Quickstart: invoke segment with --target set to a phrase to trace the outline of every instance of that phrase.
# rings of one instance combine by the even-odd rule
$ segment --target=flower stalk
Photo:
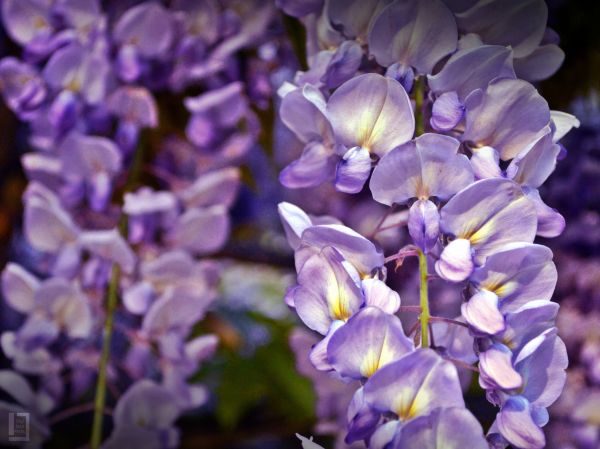
[[[417,78],[415,85],[415,136],[417,137],[425,133],[425,129],[423,111],[424,97],[425,85],[423,75]]]
[[[110,355],[110,349],[114,326],[114,316],[118,302],[119,286],[121,275],[121,267],[115,263],[112,268],[110,281],[108,287],[106,303],[106,318],[104,324],[101,353],[98,370],[98,377],[95,391],[94,406],[94,412],[90,443],[91,449],[99,449],[102,439],[102,432],[104,413],[106,401],[107,379],[107,372]],[[133,190],[138,182],[141,171],[143,159],[143,148],[147,141],[142,134],[134,155],[134,158],[131,164],[131,171],[124,190],[124,194]],[[119,231],[125,237],[127,237],[127,216],[122,214],[119,221]]]
[[[429,331],[428,326],[430,317],[430,313],[428,297],[428,276],[427,257],[425,253],[419,250],[419,262],[420,284],[420,304],[421,312],[420,316],[421,330],[421,347],[425,348],[429,346]]]

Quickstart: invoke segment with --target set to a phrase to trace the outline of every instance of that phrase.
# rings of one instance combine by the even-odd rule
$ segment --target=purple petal
[[[279,176],[280,181],[286,188],[300,188],[313,187],[318,185],[329,179],[333,178],[335,173],[335,166],[339,158],[335,155],[331,149],[318,142],[312,142],[305,147],[300,158],[290,164],[283,169]]]
[[[516,369],[526,378],[525,386],[522,394],[533,404],[539,407],[547,407],[555,402],[563,390],[566,379],[566,369],[568,365],[568,358],[565,344],[556,334],[556,329],[550,329],[538,337],[533,353],[520,360],[522,352],[531,352],[525,347],[517,357]]]
[[[156,213],[166,213],[174,211],[177,205],[175,196],[169,191],[153,191],[151,188],[143,187],[135,192],[127,193],[124,196],[123,212],[130,216],[137,216]]]
[[[356,314],[332,336],[327,347],[328,359],[332,366],[341,376],[356,379],[370,377],[381,368],[409,353],[414,347],[413,343],[404,333],[400,320],[395,315],[390,315],[376,307],[366,307]]]
[[[19,312],[24,313],[30,312],[34,306],[34,295],[40,284],[39,280],[19,265],[12,263],[8,263],[2,273],[2,290],[3,298],[10,307]]]
[[[129,154],[133,153],[138,142],[140,131],[139,126],[132,122],[121,121],[117,126],[117,129],[115,133],[114,140],[119,146],[122,150],[124,154]]]
[[[476,178],[478,179],[482,179],[498,177],[502,177],[503,175],[502,171],[499,165],[499,156],[497,151],[493,148],[488,146],[472,149],[473,153],[470,159],[471,165]]]
[[[105,97],[110,71],[110,67],[103,54],[89,51],[79,44],[71,44],[56,51],[45,66],[43,73],[44,78],[50,86],[56,89],[64,89],[80,94],[90,104],[97,104]]]
[[[414,70],[409,66],[399,63],[394,63],[387,68],[385,76],[392,78],[399,82],[403,87],[408,94],[412,91],[414,85],[415,75]]]
[[[116,228],[111,230],[91,231],[86,231],[81,234],[79,240],[80,245],[93,254],[106,260],[119,264],[126,273],[131,273],[135,267],[136,257],[134,253],[125,240],[120,234]]]
[[[541,335],[546,335],[547,331],[551,330],[555,325],[556,316],[559,308],[559,304],[545,300],[533,300],[524,305],[513,312],[506,314],[506,330],[503,334],[499,336],[506,345],[514,349],[514,351],[520,353],[523,348],[530,345],[530,342],[534,340]]]
[[[516,78],[512,65],[512,51],[504,46],[483,45],[472,48],[462,49],[453,54],[441,71],[432,76],[428,76],[428,85],[437,96],[447,92],[457,92],[459,100],[464,101],[470,93],[478,89],[485,89],[492,80],[500,78]],[[469,70],[464,69],[469,66]]]
[[[231,207],[237,195],[240,182],[240,173],[239,169],[232,167],[226,168],[206,173],[201,176],[190,186],[180,192],[179,196],[187,207],[204,207],[216,205],[223,205],[227,207]]]
[[[452,91],[441,94],[435,101],[432,107],[432,116],[430,120],[430,123],[433,128],[438,131],[445,132],[452,130],[461,122],[464,114],[464,107],[455,91]]]
[[[91,33],[95,26],[104,26],[99,24],[100,20],[98,20],[102,15],[102,11],[99,0],[63,0],[59,3],[54,5],[56,9],[56,13],[60,15],[67,23],[71,27],[75,28],[84,35]]]
[[[400,304],[400,297],[398,293],[390,288],[381,280],[371,278],[362,280],[362,288],[365,299],[366,306],[371,306],[376,307],[391,315],[395,314],[399,310]]]
[[[219,337],[213,334],[207,334],[193,339],[187,342],[186,342],[184,350],[187,358],[191,359],[194,363],[195,366],[204,361],[212,357],[216,351],[219,341]]]
[[[60,157],[63,165],[63,172],[67,179],[83,179],[88,178],[100,172],[107,173],[114,176],[121,168],[122,160],[122,155],[114,142],[107,138],[94,136],[89,136],[73,132],[64,139],[59,148]]]
[[[48,122],[53,128],[59,132],[64,132],[73,127],[81,111],[82,106],[80,102],[73,92],[69,90],[63,90],[54,100],[48,109],[47,118]]]
[[[439,235],[439,213],[437,208],[434,203],[429,200],[417,200],[411,207],[409,211],[408,230],[413,242],[426,253],[436,245]]]
[[[428,133],[421,136],[415,140],[397,148],[383,157],[374,170],[370,184],[371,191],[375,200],[384,204],[391,205],[395,203],[403,204],[411,198],[426,199],[434,195],[444,200],[473,182],[473,175],[468,159],[463,155],[456,154],[460,143],[452,137]]]
[[[543,135],[533,143],[518,154],[511,162],[507,170],[507,176],[519,184],[533,188],[537,188],[543,184],[554,170],[560,150],[560,146],[554,142],[549,128],[548,132]]]
[[[323,447],[313,442],[313,437],[310,437],[310,439],[298,434],[295,434],[297,438],[301,441],[302,447],[302,449],[324,449]]]
[[[553,135],[553,141],[556,142],[560,141],[571,129],[575,128],[579,128],[580,122],[574,115],[559,111],[550,111],[552,123],[551,124],[554,130]]]
[[[440,322],[434,322],[432,325],[432,333],[436,343],[436,347],[446,355],[455,359],[460,360],[470,365],[474,363],[478,358],[474,351],[474,338],[468,328],[450,323]],[[463,322],[463,318],[459,316],[456,320]]]
[[[115,65],[116,65],[116,72],[123,81],[128,82],[134,82],[141,76],[144,69],[143,64],[136,49],[133,45],[128,44],[121,47],[118,52]]]
[[[338,48],[327,66],[325,74],[321,77],[321,81],[329,88],[335,88],[352,78],[358,70],[361,64],[364,55],[362,47],[355,41],[344,41]]]
[[[547,6],[543,0],[512,0],[505,2],[478,2],[471,8],[456,15],[458,26],[465,33],[477,33],[485,43],[506,46],[510,46],[513,50],[516,58],[528,55],[536,49],[544,36],[548,15]]]
[[[565,58],[565,53],[556,44],[547,44],[536,48],[532,53],[514,60],[514,68],[517,76],[522,79],[532,82],[540,81],[548,78],[555,74],[561,66]]]
[[[151,284],[143,281],[132,286],[126,290],[123,295],[123,303],[128,311],[136,315],[142,315],[147,311],[155,296],[154,290]]]
[[[327,104],[327,115],[330,120],[337,138],[348,148],[357,146],[381,156],[411,139],[414,132],[414,118],[410,100],[406,92],[398,82],[389,78],[372,73],[358,76],[348,81],[338,88],[330,98]]]
[[[160,57],[166,54],[170,50],[174,37],[174,27],[173,18],[170,12],[158,3],[145,3],[133,7],[127,10],[119,19],[114,28],[114,38],[117,43],[129,43],[135,46],[136,50],[143,56],[149,58]],[[160,29],[160,33],[156,32]]]
[[[519,388],[523,385],[523,377],[513,368],[512,361],[512,352],[505,346],[501,344],[494,344],[488,349],[480,354],[480,361],[479,365],[480,371],[480,385],[485,388],[498,388],[507,390]]]
[[[464,303],[461,308],[462,315],[468,323],[479,332],[490,335],[494,335],[501,332],[505,329],[505,325],[504,318],[498,307],[498,297],[493,293],[486,290],[482,290],[471,297],[468,302]]]
[[[475,254],[475,262],[480,266],[487,256],[494,253],[502,246],[508,243],[519,242],[532,242],[535,236],[537,225],[537,217],[534,204],[523,193],[520,187],[512,181],[500,178],[491,178],[478,181],[458,193],[441,209],[441,229],[444,234],[452,235],[459,239],[469,239]]]
[[[188,295],[179,295],[172,291],[168,291],[155,301],[144,316],[141,327],[143,332],[157,340],[167,335],[175,337],[187,336],[195,323],[202,318],[205,312],[203,305],[203,298],[193,298]]]
[[[564,218],[557,210],[546,205],[541,198],[537,189],[527,189],[526,192],[527,197],[531,200],[535,207],[538,221],[537,235],[548,238],[558,237],[563,231],[565,229],[566,223]]]
[[[460,282],[468,278],[473,271],[474,267],[472,249],[469,240],[460,238],[452,241],[446,246],[435,265],[435,270],[440,277],[451,282]]]
[[[306,16],[310,14],[317,14],[321,12],[323,6],[324,0],[276,0],[275,4],[278,8],[282,9],[285,13],[291,16],[299,18]]]
[[[312,221],[308,215],[300,208],[292,204],[285,202],[278,203],[278,211],[289,245],[295,250],[301,245],[301,236],[304,230],[312,226]]]
[[[399,421],[395,420],[391,420],[379,426],[373,433],[369,439],[369,447],[376,449],[382,449],[387,448],[390,443],[394,440],[395,435],[401,432],[403,427]]]
[[[43,283],[37,291],[35,297],[36,303],[50,314],[54,323],[66,332],[71,338],[84,338],[89,336],[92,329],[92,317],[89,305],[82,292],[67,281],[59,278],[51,278]]]
[[[344,321],[335,321],[332,322],[328,331],[324,339],[323,339],[315,345],[310,352],[309,358],[314,368],[320,371],[331,371],[333,368],[330,362],[327,350],[330,341],[332,337],[337,331],[339,329],[344,326]]]
[[[189,97],[184,100],[185,107],[195,116],[205,116],[210,117],[210,120],[217,125],[227,127],[236,125],[246,112],[247,108],[247,101],[243,94],[244,85],[240,82],[232,82],[222,87],[210,90],[196,97]]]
[[[419,1],[410,1],[392,2],[377,16],[369,32],[368,40],[370,50],[379,64],[386,67],[397,62],[414,67],[419,74],[430,74],[437,62],[457,48],[458,34],[455,21],[452,13],[441,0],[421,0]]]
[[[329,0],[326,5],[326,16],[335,30],[337,30],[347,38],[351,39],[360,38],[364,41],[372,22],[379,12],[389,0]]]
[[[30,410],[34,411],[37,409],[36,404],[37,400],[36,395],[31,387],[25,377],[14,371],[6,370],[0,370],[0,390],[14,398],[19,404]]]
[[[184,278],[189,278],[193,276],[194,270],[194,260],[188,252],[180,250],[163,253],[155,259],[143,262],[141,266],[141,273],[144,278],[159,284],[170,284]]]
[[[136,382],[122,395],[118,402],[114,412],[114,420],[116,428],[132,428],[139,427],[151,429],[166,429],[173,425],[179,415],[180,410],[175,401],[172,394],[165,388],[156,384],[149,380],[145,379]]]
[[[30,185],[28,189],[32,196],[25,195],[25,209],[24,224],[25,234],[29,242],[35,249],[46,252],[55,253],[76,240],[79,230],[73,222],[71,218],[61,206],[57,197],[39,184]],[[49,196],[43,197],[33,193],[34,187],[35,187]]]
[[[29,180],[38,182],[48,187],[54,191],[58,190],[58,186],[62,181],[62,163],[57,157],[40,153],[35,153],[31,152],[23,155],[21,159],[21,163]]]
[[[150,91],[143,87],[123,86],[114,91],[110,96],[107,101],[108,110],[114,115],[127,122],[132,123],[140,127],[148,127],[152,128],[158,126],[158,113],[156,103]]]
[[[2,3],[2,15],[4,27],[12,39],[23,47],[35,40],[49,39],[54,32],[53,26],[51,22],[51,10],[47,2],[41,2],[29,0],[7,0]]]
[[[294,302],[297,313],[308,327],[324,335],[328,332],[331,322],[337,320],[346,321],[355,313],[362,304],[363,299],[360,291],[342,264],[343,258],[337,251],[330,247],[326,247],[320,252],[310,257],[304,264],[298,275],[298,282],[301,286],[294,292]]]
[[[549,300],[553,293],[557,280],[557,271],[552,259],[552,252],[546,246],[523,243],[508,246],[488,257],[484,265],[476,270],[469,280],[479,288],[493,292],[500,298],[501,308],[504,313],[514,311],[528,302],[535,300]]]
[[[349,193],[359,193],[362,189],[371,172],[371,159],[369,151],[360,147],[354,147],[347,151],[344,155],[342,160],[338,164],[336,173],[335,186],[338,191]]]
[[[449,408],[439,408],[433,411],[430,415],[419,417],[404,426],[394,441],[394,447],[401,449],[437,449],[442,447],[446,449],[488,449],[488,445],[483,433],[482,426],[474,416],[466,408],[453,407]]]
[[[170,236],[170,240],[175,247],[187,249],[200,254],[205,254],[217,251],[224,245],[229,235],[230,227],[230,222],[227,209],[224,206],[218,205],[200,209],[190,209],[180,216],[175,224]]]
[[[394,412],[403,421],[428,414],[434,409],[440,407],[464,407],[464,403],[456,369],[450,362],[445,361],[438,355],[430,349],[420,349],[403,357],[399,360],[380,369],[367,381],[364,387],[365,401],[375,410],[383,413]]]
[[[331,246],[341,253],[344,258],[349,262],[362,274],[371,274],[374,270],[383,266],[384,260],[383,254],[371,241],[349,228],[341,225],[333,224],[329,225],[319,225],[306,229],[302,235],[302,241],[304,244],[318,248],[323,248],[326,246]]]
[[[545,437],[543,432],[532,419],[529,402],[521,396],[510,397],[506,402],[497,417],[496,424],[503,437],[507,439],[511,444],[523,449],[541,449],[545,447],[546,443]]]
[[[505,161],[513,158],[524,148],[536,140],[540,132],[550,122],[550,114],[547,102],[532,85],[522,80],[503,79],[490,83],[483,95],[471,95],[465,100],[466,112],[466,128],[462,137],[463,141],[472,142],[477,146],[491,146],[497,150],[501,159]]]
[[[13,111],[25,120],[33,118],[35,113],[46,98],[47,92],[44,82],[35,68],[12,57],[5,57],[0,62],[0,89],[6,102]]]

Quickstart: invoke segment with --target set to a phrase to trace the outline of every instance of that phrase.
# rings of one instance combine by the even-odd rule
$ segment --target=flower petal
[[[368,306],[372,306],[377,307],[387,313],[393,315],[399,310],[400,304],[400,295],[389,287],[382,281],[378,279],[370,278],[362,280],[361,284],[365,299],[365,304]]]
[[[455,50],[457,46],[458,33],[453,14],[441,0],[420,0],[418,1],[401,1],[391,2],[374,20],[368,36],[370,50],[379,64],[387,67],[396,62],[414,67],[419,74],[430,74],[438,61]]]
[[[445,132],[450,131],[456,127],[461,121],[464,115],[464,107],[456,92],[452,91],[441,94],[435,101],[432,107],[432,116],[430,120],[430,124],[436,131]]]
[[[493,146],[498,152],[501,159],[505,161],[513,158],[524,148],[536,140],[542,130],[550,122],[550,114],[547,102],[532,85],[522,80],[502,79],[490,83],[483,94],[471,95],[465,100],[466,114],[466,125],[462,140],[473,143],[477,146]]]
[[[486,389],[493,388],[498,388],[506,390],[520,388],[523,384],[523,378],[514,368],[512,364],[512,353],[506,346],[496,343],[488,349],[480,354],[480,360],[479,364],[480,372],[480,385]]]
[[[357,313],[342,327],[332,336],[327,347],[328,358],[331,365],[341,376],[359,380],[371,376],[382,367],[397,360],[415,347],[412,342],[404,333],[400,320],[395,315],[390,315],[376,307],[367,307]]]
[[[413,242],[425,253],[429,252],[437,243],[439,235],[439,213],[437,208],[434,203],[429,200],[417,200],[411,207],[409,211],[408,230]]]
[[[486,290],[482,290],[471,297],[468,302],[464,303],[461,308],[462,316],[466,318],[467,323],[473,327],[479,332],[490,335],[494,335],[505,330],[505,325],[504,318],[498,307],[498,297],[493,293]]]
[[[336,175],[335,186],[338,191],[349,193],[359,193],[362,189],[371,172],[371,160],[369,151],[363,148],[355,147],[347,151],[338,165]]]
[[[376,201],[389,205],[396,203],[403,204],[411,198],[427,199],[433,195],[445,200],[473,182],[473,174],[468,159],[463,155],[456,154],[460,143],[452,137],[427,133],[412,141],[397,148],[386,155],[380,160],[373,173],[370,185],[373,197]]]
[[[341,255],[331,247],[325,247],[322,251],[310,257],[303,265],[298,275],[298,282],[300,286],[294,293],[294,305],[299,316],[308,327],[324,335],[328,333],[331,322],[336,320],[347,321],[361,306],[363,299],[360,291],[342,264],[343,259]]]
[[[444,279],[453,282],[460,282],[468,278],[473,271],[474,267],[472,251],[470,242],[466,239],[456,239],[449,243],[444,249],[435,265],[435,269],[438,275]]]
[[[479,266],[484,262],[486,257],[495,252],[502,246],[508,243],[519,242],[533,242],[537,228],[537,216],[533,202],[524,195],[520,187],[512,181],[500,178],[491,178],[475,182],[455,195],[441,210],[441,228],[443,233],[462,239],[469,239],[475,254],[475,261]]]
[[[349,148],[358,146],[381,156],[411,139],[414,132],[415,122],[410,100],[406,92],[398,82],[389,78],[373,73],[358,76],[346,82],[335,91],[327,103],[327,114],[332,124],[334,132],[342,144]]]
[[[34,306],[34,295],[40,284],[39,280],[19,265],[12,263],[8,263],[2,273],[2,290],[3,298],[10,307],[19,312],[24,313],[30,312]]]
[[[470,93],[478,89],[485,89],[492,80],[499,78],[516,78],[512,65],[512,51],[504,46],[488,45],[483,45],[472,48],[462,49],[453,54],[445,64],[441,71],[434,75],[428,76],[428,85],[437,96],[447,92],[456,92],[461,102],[465,100]],[[469,70],[465,70],[465,66],[469,66]]]
[[[451,407],[435,409],[430,415],[418,417],[404,426],[394,441],[394,448],[403,449],[455,449],[469,448],[474,449],[489,449],[481,425],[471,412],[464,408]]]
[[[490,255],[487,259],[484,266],[476,269],[470,280],[477,288],[487,290],[496,294],[500,299],[500,307],[504,314],[513,311],[533,300],[549,300],[553,294],[557,279],[557,270],[552,260],[553,256],[551,250],[544,246],[524,243],[518,243],[507,246],[494,254]]]
[[[506,402],[497,417],[496,424],[498,429],[504,438],[517,447],[524,449],[541,449],[545,447],[546,443],[544,433],[532,419],[529,402],[521,396],[510,397]]]
[[[464,403],[456,369],[450,362],[445,361],[438,355],[430,349],[419,349],[411,353],[377,371],[366,383],[364,387],[365,401],[375,410],[383,413],[392,412],[396,413],[402,421],[407,421],[418,416],[427,415],[435,408],[456,406],[464,408]]]

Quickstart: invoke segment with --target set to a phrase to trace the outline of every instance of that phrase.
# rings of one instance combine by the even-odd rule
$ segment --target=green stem
[[[106,384],[107,370],[110,354],[110,348],[114,324],[114,313],[116,309],[118,297],[118,288],[120,276],[120,265],[114,264],[112,270],[111,278],[108,291],[106,319],[103,333],[102,350],[99,366],[94,405],[94,413],[91,440],[91,448],[96,449],[100,446],[102,435],[103,412],[106,400]]]
[[[428,296],[428,275],[427,258],[426,254],[419,250],[419,260],[420,282],[420,302],[421,312],[420,316],[421,330],[421,347],[424,348],[429,347],[429,331],[428,327],[430,315]]]
[[[121,271],[120,266],[115,263],[112,268],[108,289],[106,303],[106,317],[103,331],[102,348],[99,364],[94,403],[94,413],[90,443],[91,449],[99,449],[102,439],[103,422],[106,400],[107,378],[107,370],[110,357],[110,349],[114,325],[114,316],[118,302],[119,287]],[[131,164],[131,170],[124,189],[124,193],[131,191],[136,187],[141,171],[143,159],[143,148],[146,144],[146,139],[143,134],[140,139]],[[127,235],[127,216],[123,214],[120,218],[118,226],[120,232],[125,238]]]
[[[416,81],[415,88],[415,131],[417,137],[425,133],[425,129],[423,113],[424,96],[425,88],[424,77],[420,76]]]

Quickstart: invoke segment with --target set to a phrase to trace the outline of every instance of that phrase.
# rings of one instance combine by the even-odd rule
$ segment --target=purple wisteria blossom
[[[305,145],[301,155],[282,172],[280,180],[287,188],[301,188],[310,194],[322,183],[332,183],[339,192],[364,195],[363,187],[368,181],[372,199],[391,208],[368,235],[343,230],[345,218],[331,200],[330,216],[312,216],[290,203],[279,203],[279,213],[290,246],[294,249],[298,284],[288,290],[285,301],[308,327],[322,335],[310,352],[311,365],[335,378],[360,382],[348,407],[347,421],[336,424],[347,445],[362,441],[370,448],[477,447],[536,449],[546,445],[542,427],[548,423],[548,407],[558,398],[565,382],[566,351],[554,325],[559,306],[551,301],[558,277],[551,250],[534,242],[537,236],[557,237],[565,227],[564,217],[543,201],[540,188],[554,170],[562,152],[559,140],[579,122],[571,115],[553,111],[531,82],[546,78],[556,71],[564,58],[552,31],[546,28],[547,8],[543,1],[427,1],[393,0],[384,2],[351,2],[342,9],[341,2],[313,3],[302,9],[297,2],[278,2],[283,11],[301,19],[306,27],[309,71],[297,73],[280,88],[282,122]],[[489,401],[500,409],[495,422],[487,431],[466,408],[458,373],[468,383],[470,370],[479,372],[479,383]],[[399,271],[406,257],[419,257],[419,306],[395,302],[396,275],[385,265],[394,261]],[[406,226],[407,236],[383,247],[386,257],[371,258],[380,247],[379,232]],[[327,82],[336,56],[349,79],[342,84]],[[443,307],[432,279],[454,293],[453,303]],[[348,56],[349,41],[359,43],[364,53],[358,66]],[[412,327],[405,313],[420,314]],[[311,447],[316,444],[301,436],[302,446]],[[404,219],[390,220],[401,213]]]
[[[123,394],[115,398],[112,433],[101,447],[142,446],[160,448],[178,447],[180,438],[174,424],[181,414],[208,403],[211,394],[205,386],[190,380],[202,363],[214,355],[220,339],[213,333],[199,334],[195,328],[215,303],[222,262],[211,258],[225,246],[231,232],[230,211],[236,201],[241,175],[236,166],[255,145],[258,132],[246,78],[256,76],[238,67],[240,49],[259,46],[272,19],[273,5],[261,5],[259,14],[246,2],[175,2],[167,7],[160,2],[127,3],[70,0],[48,1],[2,2],[2,20],[9,37],[24,50],[21,58],[7,57],[0,60],[0,90],[8,107],[29,126],[27,138],[34,151],[23,155],[22,163],[30,182],[24,194],[24,235],[28,251],[37,254],[32,265],[9,263],[2,273],[2,290],[6,306],[15,312],[17,319],[12,329],[1,331],[1,348],[12,369],[1,373],[0,384],[17,402],[2,402],[0,420],[5,423],[9,412],[23,410],[31,414],[31,447],[38,447],[53,435],[50,413],[97,398],[91,448],[102,445],[104,408],[107,384],[118,385]],[[171,111],[178,106],[189,122],[183,146],[190,150],[184,158],[173,152],[174,122]],[[189,87],[185,100],[180,92]]]
[[[296,370],[312,382],[316,395],[315,434],[333,436],[336,449],[541,449],[554,443],[550,416],[559,416],[586,449],[599,445],[597,406],[600,395],[600,336],[596,328],[597,272],[584,265],[566,281],[548,239],[560,237],[598,244],[598,213],[590,212],[570,230],[565,186],[548,188],[547,180],[571,158],[562,140],[581,123],[574,115],[552,109],[535,84],[555,74],[565,58],[557,35],[548,25],[548,8],[544,0],[195,0],[104,2],[96,0],[4,0],[0,6],[5,34],[22,54],[0,58],[0,95],[22,125],[22,167],[28,183],[22,194],[22,233],[15,236],[11,261],[1,271],[0,284],[9,326],[0,330],[0,350],[8,368],[0,370],[0,445],[10,442],[12,413],[29,413],[29,448],[52,444],[55,425],[82,413],[91,413],[90,449],[133,447],[166,449],[189,445],[177,424],[183,414],[213,412],[224,426],[248,411],[241,396],[239,411],[214,403],[229,395],[238,399],[228,383],[203,367],[211,360],[245,389],[248,348],[259,342],[262,367],[254,377],[269,383],[271,374],[283,372],[282,391],[295,382],[285,365],[287,353],[275,339],[288,337],[296,359]],[[568,299],[562,315],[555,299],[578,289],[591,298],[589,307]],[[262,282],[263,272],[280,263],[277,293]],[[227,301],[232,294],[252,312],[240,317]],[[495,416],[479,416],[475,408],[484,396]],[[296,435],[304,449],[321,449],[316,439]],[[567,348],[581,364],[567,374]],[[248,385],[248,403],[264,392]],[[271,311],[268,296],[284,297]],[[561,340],[565,328],[578,338]],[[580,189],[593,196],[593,184]],[[247,267],[235,270],[239,258]]]

